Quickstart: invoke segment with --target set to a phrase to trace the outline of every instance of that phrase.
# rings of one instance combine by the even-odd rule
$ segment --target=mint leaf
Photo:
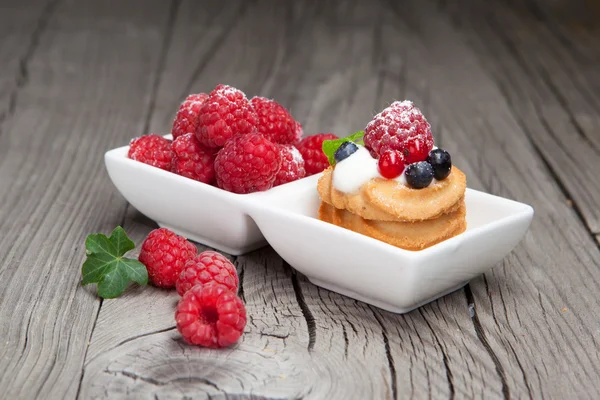
[[[112,298],[120,296],[131,280],[143,286],[147,284],[148,278],[146,267],[137,260],[123,257],[125,253],[133,249],[136,245],[127,236],[122,227],[117,226],[108,238],[105,234],[91,234],[86,239],[86,248],[87,258],[82,267],[82,284],[98,283],[98,296],[105,298]]]
[[[353,142],[357,144],[363,145],[364,143],[362,139],[364,135],[364,131],[361,130],[356,132],[353,134],[343,138],[332,140],[328,140],[324,141],[322,145],[322,149],[323,153],[327,156],[329,162],[332,167],[335,163],[334,152],[339,148],[342,143],[349,141]]]

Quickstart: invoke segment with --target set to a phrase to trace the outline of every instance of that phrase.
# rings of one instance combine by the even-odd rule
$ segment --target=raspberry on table
[[[170,171],[173,157],[173,153],[171,145],[172,141],[155,134],[151,134],[132,139],[127,156],[131,159],[145,163],[164,170]]]
[[[275,179],[274,186],[276,186],[300,179],[306,176],[305,164],[301,154],[292,144],[282,145],[278,145],[282,162],[281,167]]]
[[[235,267],[226,257],[219,253],[214,251],[204,251],[193,258],[187,261],[176,282],[176,288],[179,295],[183,296],[189,289],[198,284],[207,284],[211,282],[215,282],[225,286],[234,293],[238,292],[239,279]]]
[[[172,172],[201,182],[210,184],[213,180],[214,176],[214,166],[215,150],[202,146],[197,140],[193,133],[186,133],[173,141],[172,146],[174,157],[173,155]]]
[[[196,285],[186,292],[178,304],[175,314],[177,328],[186,342],[195,345],[213,348],[220,348],[230,346],[238,340],[243,333],[247,318],[244,304],[238,297],[225,286],[217,283],[211,283],[204,285]]]
[[[215,174],[218,187],[228,191],[241,194],[267,190],[272,187],[281,165],[281,159],[277,145],[258,133],[234,136],[218,153],[215,160]]]
[[[399,151],[403,154],[405,163],[409,164],[420,161],[424,161],[431,150],[434,143],[431,131],[431,127],[419,109],[411,101],[394,102],[394,103],[375,116],[365,129],[364,142],[366,147],[370,150],[372,155],[377,158],[382,155],[384,151],[389,149]]]
[[[322,152],[322,143],[326,140],[331,140],[338,139],[338,137],[331,133],[322,133],[303,138],[296,146],[300,152],[304,160],[305,164],[306,175],[309,176],[321,172],[329,166],[328,157]]]
[[[262,134],[274,143],[286,144],[295,142],[300,139],[302,131],[297,129],[298,124],[293,118],[287,109],[275,101],[262,97],[255,97],[251,99],[251,103],[259,118],[257,126],[258,132]]]
[[[200,143],[206,147],[217,148],[223,147],[228,140],[235,135],[240,135],[257,132],[258,116],[256,112],[242,91],[226,85],[218,85],[209,95],[200,110],[198,118],[198,125],[196,131],[196,136]]]
[[[155,286],[163,288],[171,288],[175,286],[176,281],[186,262],[197,254],[197,247],[183,237],[178,235],[166,228],[160,228],[151,231],[143,243],[140,254],[138,258],[147,268],[149,278]]]
[[[201,108],[208,96],[207,94],[203,93],[198,94],[192,94],[187,97],[184,102],[182,102],[174,119],[171,134],[172,132],[173,140],[182,135],[189,133],[195,134],[198,124],[198,117]]]

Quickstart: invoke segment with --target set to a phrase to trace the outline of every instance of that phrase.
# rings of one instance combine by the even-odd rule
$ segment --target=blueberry
[[[334,158],[336,162],[339,162],[345,159],[351,155],[358,150],[358,146],[352,142],[348,141],[344,141],[335,152],[334,154]]]
[[[422,161],[411,164],[406,168],[405,173],[406,180],[409,186],[415,189],[421,189],[427,187],[432,181],[434,174],[432,166],[428,162]]]
[[[430,152],[427,158],[427,162],[430,163],[433,168],[433,173],[436,180],[442,180],[446,178],[450,173],[452,165],[451,158],[450,154],[446,151],[438,148],[431,151]]]

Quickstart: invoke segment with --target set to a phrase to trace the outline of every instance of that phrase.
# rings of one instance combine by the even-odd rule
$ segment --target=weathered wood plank
[[[472,44],[486,68],[494,77],[500,89],[507,98],[512,112],[525,133],[529,136],[536,150],[552,172],[561,183],[567,196],[572,200],[592,234],[600,233],[600,178],[590,166],[598,162],[600,158],[600,98],[594,88],[600,87],[598,74],[587,74],[582,71],[585,61],[573,59],[571,43],[565,44],[556,38],[557,28],[546,20],[535,18],[525,7],[509,6],[501,2],[493,2],[488,5],[469,7],[470,11],[477,18],[464,18],[462,10],[467,8],[464,4],[459,6],[456,18],[465,32],[465,38]],[[588,42],[590,46],[581,50],[592,60],[585,60],[595,66],[600,65],[600,33],[595,32],[595,42]],[[579,42],[573,37],[573,43]]]
[[[261,82],[257,64],[245,70],[242,78],[236,71],[237,56],[224,73],[220,70],[229,58],[239,52],[239,37],[246,35],[261,7],[248,10],[249,15],[240,19],[237,27],[212,54],[213,61],[198,60],[204,71],[191,86],[203,91],[222,80],[240,86],[250,94],[263,93],[273,96],[290,107],[311,132],[322,130],[349,132],[364,125],[373,111],[379,109],[393,98],[406,97],[415,99],[424,108],[440,135],[438,139],[456,155],[457,162],[469,173],[471,185],[514,198],[528,200],[547,213],[554,210],[553,203],[537,205],[540,200],[534,195],[538,189],[552,199],[562,198],[553,181],[536,161],[537,156],[514,121],[502,94],[477,63],[474,55],[443,17],[430,10],[424,11],[415,5],[406,16],[399,18],[385,12],[361,9],[359,3],[335,9],[321,9],[322,17],[311,15],[309,25],[298,24],[293,17],[289,23],[303,39],[289,44],[289,55],[282,60],[266,49],[252,48],[249,58],[263,57],[276,65],[268,79]],[[532,334],[540,322],[536,300],[531,311],[526,307],[530,299],[523,291],[521,278],[537,290],[535,283],[526,280],[528,264],[514,257],[504,264],[506,268],[518,268],[517,277],[494,273],[475,282],[465,291],[456,293],[406,316],[391,315],[315,287],[301,278],[295,278],[295,286],[306,321],[311,360],[326,353],[322,366],[351,355],[357,358],[351,364],[360,364],[366,360],[353,350],[359,343],[365,346],[365,352],[379,361],[368,364],[387,367],[380,372],[388,395],[406,396],[410,395],[518,397],[541,391],[565,365],[559,361],[535,384],[532,370],[541,360],[532,354],[523,355],[523,349],[540,338]],[[523,339],[509,327],[498,327],[496,309],[505,308],[505,298],[515,302],[515,310],[504,315],[519,319],[521,312],[533,321],[526,331],[532,337]],[[500,143],[499,148],[505,152],[516,146],[539,182],[534,191],[510,158],[487,150],[491,143]],[[500,304],[489,303],[488,285],[500,286]],[[161,382],[180,382],[185,373],[175,368],[175,372],[161,376]],[[239,394],[240,389],[219,378],[215,385],[226,392]],[[336,15],[341,15],[352,31],[330,28]],[[368,387],[343,364],[344,373],[354,377],[356,394]],[[85,373],[97,376],[108,357],[101,362],[94,360]],[[541,246],[520,248],[521,258],[537,256]],[[151,119],[163,129],[169,129],[171,116]],[[135,376],[143,376],[148,365],[127,366]],[[454,52],[467,61],[468,69],[463,71],[451,56]],[[250,326],[243,343],[256,342],[254,327]],[[289,71],[305,62],[293,83],[289,79]],[[252,271],[255,280],[268,281],[268,273]],[[512,144],[505,143],[504,128],[517,137]],[[377,21],[374,31],[362,26],[360,21]],[[116,394],[128,387],[122,382],[110,387]],[[547,325],[558,331],[565,328],[551,318]],[[563,209],[561,216],[573,226],[569,209]],[[416,29],[418,25],[438,27],[426,33]],[[558,241],[568,248],[574,239],[569,236]],[[486,108],[488,104],[499,105],[500,115],[495,115],[495,108]],[[261,288],[270,297],[276,298],[273,289]],[[478,137],[480,127],[490,128],[493,123],[491,130]],[[482,153],[491,159],[473,158],[469,155]],[[549,296],[561,297],[562,286]],[[193,382],[188,382],[185,393],[194,390]],[[542,338],[543,348],[555,339]],[[133,347],[125,358],[131,360],[136,351]],[[574,252],[569,250],[565,259],[573,260]],[[499,178],[496,167],[508,172]],[[581,391],[591,391],[589,380]],[[216,388],[195,387],[212,393]],[[146,390],[156,393],[156,388],[148,384]],[[439,39],[453,40],[449,47]],[[503,287],[507,278],[512,283],[510,288]],[[455,99],[458,89],[465,99]],[[246,267],[243,279],[248,280],[249,273]],[[574,378],[568,391],[579,381]],[[471,115],[479,116],[473,125]],[[244,296],[249,289],[245,281]],[[278,311],[269,310],[275,318]],[[506,157],[496,165],[498,157]]]
[[[569,206],[560,188],[538,157],[534,147],[518,122],[494,75],[490,75],[481,62],[482,51],[474,52],[435,7],[420,3],[398,11],[398,17],[413,24],[413,29],[400,37],[414,44],[407,47],[407,57],[415,67],[408,67],[408,96],[426,104],[426,113],[442,131],[442,144],[451,151],[458,165],[466,170],[470,186],[533,204],[537,215],[523,243],[502,264],[469,285],[465,292],[468,304],[473,311],[474,329],[487,350],[502,384],[500,395],[518,397],[545,394],[562,397],[574,394],[594,397],[598,395],[599,360],[595,355],[598,346],[597,328],[588,313],[598,307],[596,293],[600,284],[599,253],[589,234]],[[481,36],[486,44],[495,38],[475,30],[469,37]]]
[[[589,104],[577,115],[564,108],[595,97],[580,87],[597,83],[589,72],[569,89],[568,71],[582,67],[580,60],[564,63],[553,58],[566,52],[542,23],[532,31],[504,5],[492,4],[508,22],[526,31],[500,32],[486,22],[487,10],[474,8],[469,22],[451,22],[444,10],[425,2],[408,2],[401,10],[391,3],[348,2],[313,4],[194,2],[148,5],[130,1],[111,4],[58,3],[55,10],[41,3],[34,17],[11,5],[16,20],[27,24],[46,14],[48,28],[38,33],[32,49],[14,47],[32,32],[19,25],[18,37],[0,37],[0,60],[13,66],[10,73],[0,73],[0,89],[8,88],[9,97],[0,91],[0,111],[13,109],[0,128],[0,232],[0,255],[0,336],[9,342],[0,346],[0,390],[15,398],[47,393],[50,397],[75,398],[87,342],[100,305],[91,289],[77,289],[82,252],[81,244],[87,232],[108,231],[121,221],[138,244],[155,225],[130,208],[108,183],[98,148],[110,148],[144,132],[169,130],[176,106],[187,92],[208,90],[218,82],[232,83],[249,93],[272,96],[290,108],[309,133],[331,130],[341,135],[362,128],[374,112],[394,99],[413,98],[434,125],[436,138],[468,175],[470,186],[533,204],[537,216],[523,244],[500,265],[462,290],[404,316],[393,315],[316,287],[289,269],[269,248],[235,258],[250,319],[242,342],[231,350],[215,351],[185,346],[173,325],[176,293],[132,286],[121,299],[103,301],[85,361],[80,397],[222,398],[227,396],[264,398],[547,397],[597,397],[599,372],[597,327],[589,312],[598,308],[600,252],[591,235],[564,197],[569,192],[589,226],[595,218],[588,195],[595,190],[556,184],[565,177],[548,171],[555,166],[545,159],[564,143],[552,136],[540,116],[561,126],[565,137],[595,143],[597,110]],[[591,146],[584,155],[586,174],[599,164]],[[542,38],[547,42],[541,50],[531,49],[527,42]],[[513,41],[521,60],[505,48],[506,40]],[[550,82],[531,72],[543,68],[550,74]],[[568,164],[566,174],[572,174],[576,164]],[[584,136],[574,137],[579,125]]]
[[[96,231],[107,231],[121,222],[125,202],[115,193],[108,190],[110,184],[103,169],[102,150],[121,144],[126,137],[138,134],[141,130],[157,58],[153,48],[162,36],[169,4],[157,3],[71,1],[60,3],[37,19],[45,24],[33,39],[21,41],[25,46],[17,76],[15,103],[11,116],[3,122],[0,140],[0,248],[0,336],[3,340],[0,349],[0,389],[6,398],[74,398],[77,392],[86,349],[100,303],[93,293],[80,287],[80,267],[84,257],[83,242],[86,234]],[[18,19],[21,14],[15,13],[15,24],[26,26],[28,19]],[[35,21],[30,28],[36,32]]]

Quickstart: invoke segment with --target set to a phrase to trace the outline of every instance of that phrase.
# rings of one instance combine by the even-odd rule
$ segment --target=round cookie
[[[421,250],[443,241],[464,232],[466,228],[466,208],[463,200],[454,212],[441,215],[437,218],[418,222],[397,222],[366,220],[346,210],[336,208],[322,201],[319,210],[319,219],[373,238],[406,250]]]
[[[338,209],[343,209],[355,214],[367,220],[404,222],[409,221],[419,221],[433,219],[456,210],[462,202],[466,188],[466,177],[458,168],[453,167],[450,174],[446,179],[439,181],[423,189],[412,189],[397,181],[378,178],[367,181],[356,193],[344,193],[334,188],[332,183],[334,170],[331,166],[324,172],[317,185],[317,189],[322,200]]]

